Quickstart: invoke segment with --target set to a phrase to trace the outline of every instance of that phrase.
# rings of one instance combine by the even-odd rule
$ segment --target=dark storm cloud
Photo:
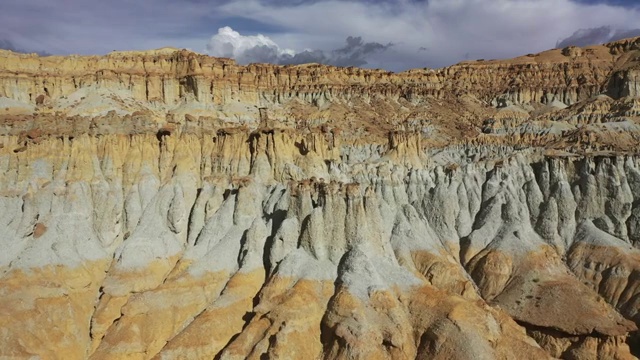
[[[578,46],[582,47],[597,44],[601,44],[626,38],[640,36],[640,29],[622,30],[615,30],[610,26],[603,26],[596,28],[582,29],[578,30],[568,37],[560,41],[556,45],[557,48],[563,48],[569,46]]]
[[[13,47],[29,51],[40,50],[56,54],[103,54],[113,50],[147,49],[170,46],[204,52],[211,37],[220,27],[230,26],[244,36],[263,35],[272,42],[247,44],[239,54],[229,53],[241,62],[248,61],[295,63],[313,62],[385,68],[391,70],[402,70],[414,67],[437,67],[451,64],[466,58],[501,58],[545,50],[570,38],[572,42],[603,41],[598,32],[585,32],[574,36],[575,29],[596,29],[615,24],[615,29],[637,29],[640,16],[639,2],[628,0],[321,0],[25,0],[14,1],[5,0],[0,7],[0,39],[6,39]],[[344,42],[352,34],[362,34],[363,38],[354,37]]]
[[[304,50],[304,51],[293,54],[295,55],[284,56],[279,60],[279,64],[284,65],[306,64],[309,63],[318,63],[325,64],[329,62],[329,60],[326,56],[324,52],[320,50]]]
[[[365,43],[361,37],[356,37],[350,36],[346,38],[346,44],[344,47],[336,49],[331,52],[332,56],[328,62],[333,65],[340,66],[362,66],[367,64],[366,58],[377,53],[384,52],[394,44],[390,43],[384,45],[377,42],[369,42]]]
[[[281,57],[278,53],[277,48],[272,47],[265,45],[259,45],[248,49],[242,54],[237,57],[244,63],[249,63],[253,62],[260,63],[279,63]]]
[[[19,53],[35,53],[41,56],[46,56],[51,55],[51,54],[45,51],[29,50],[13,45],[15,44],[11,41],[6,39],[0,39],[0,49],[8,50]]]
[[[228,57],[235,58],[240,64],[255,63],[270,63],[286,65],[294,64],[317,63],[339,66],[362,66],[368,64],[368,59],[381,53],[392,47],[393,43],[383,44],[376,42],[365,42],[362,37],[347,36],[344,46],[328,51],[318,49],[297,51],[282,48],[270,38],[263,35],[243,35],[229,27],[219,28],[217,34],[212,37],[207,45],[207,52],[214,56]]]
[[[297,60],[298,64],[308,62],[305,58],[314,58],[314,62],[338,66],[362,66],[368,64],[368,58],[381,53],[393,46],[393,43],[383,44],[376,42],[364,42],[362,37],[356,37],[350,36],[345,39],[346,44],[345,46],[331,51],[327,54],[321,50],[305,51],[302,54],[298,53],[291,60]],[[288,62],[291,63],[297,63],[295,62]]]
[[[414,67],[436,67],[445,66],[469,58],[503,58],[541,51],[554,47],[560,39],[568,37],[579,28],[595,28],[614,23],[621,28],[633,28],[640,16],[640,12],[634,8],[604,3],[581,3],[571,0],[445,0],[416,1],[412,0],[363,0],[351,1],[327,0],[308,2],[297,1],[295,6],[273,5],[275,1],[239,0],[224,7],[228,11],[242,13],[244,17],[284,26],[297,35],[293,37],[286,34],[265,34],[282,48],[296,50],[288,54],[297,60],[308,59],[320,62],[334,61],[340,54],[329,49],[341,49],[350,45],[337,47],[333,41],[338,38],[344,39],[347,34],[362,34],[380,44],[394,43],[394,47],[366,56],[366,67],[381,67],[392,70],[402,70]],[[345,56],[348,63],[355,64],[358,57],[352,58]],[[322,42],[325,38],[332,38],[333,42]],[[249,35],[239,29],[235,29],[244,35]],[[307,52],[299,51],[306,48]]]
[[[617,32],[616,33],[611,39],[611,41],[614,41],[622,39],[636,37],[640,36],[640,29],[634,29],[632,30],[621,30]]]

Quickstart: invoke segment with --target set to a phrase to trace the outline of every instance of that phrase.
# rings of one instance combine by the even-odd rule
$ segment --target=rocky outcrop
[[[637,96],[637,67],[634,55],[638,50],[638,38],[574,51],[558,49],[504,61],[499,60],[466,62],[438,70],[413,70],[396,74],[379,70],[369,70],[318,65],[280,66],[257,64],[238,66],[233,60],[208,57],[187,51],[167,48],[148,52],[114,52],[102,57],[91,56],[49,57],[1,52],[2,64],[0,71],[0,96],[28,104],[45,105],[62,98],[67,101],[55,101],[60,112],[76,108],[76,113],[97,112],[96,106],[82,107],[83,103],[90,103],[96,91],[126,104],[111,104],[132,112],[133,102],[143,102],[146,108],[164,105],[163,109],[177,106],[187,99],[197,102],[200,108],[188,108],[192,112],[210,110],[215,106],[225,106],[228,117],[257,118],[258,107],[276,107],[292,100],[322,108],[338,103],[364,101],[370,110],[380,116],[380,109],[373,106],[376,100],[418,102],[428,98],[448,99],[451,94],[467,93],[478,99],[500,107],[512,104],[547,104],[556,101],[570,105],[600,93],[605,84],[609,84],[609,92],[616,97]],[[612,70],[616,70],[608,83]]]
[[[20,150],[16,137],[3,139],[3,215],[2,300],[4,341],[3,356],[34,354],[53,358],[60,350],[75,358],[259,357],[263,354],[280,357],[437,357],[542,357],[581,353],[586,358],[616,354],[617,359],[630,356],[624,337],[637,327],[614,309],[634,320],[635,311],[629,300],[620,300],[619,271],[604,270],[624,260],[604,254],[620,248],[627,263],[632,265],[637,228],[633,219],[636,158],[569,160],[551,160],[519,155],[501,164],[486,162],[449,167],[430,167],[424,156],[404,165],[396,161],[397,149],[415,149],[411,138],[392,136],[385,155],[364,167],[343,161],[326,140],[296,140],[296,134],[265,130],[255,133],[223,131],[213,138],[191,135],[81,136],[72,140],[49,138]],[[593,256],[600,256],[594,272],[583,273]],[[296,141],[307,141],[302,152]],[[635,294],[631,284],[625,299]]]
[[[632,359],[638,350],[640,245],[640,162],[636,124],[638,101],[631,92],[613,94],[606,91],[633,83],[615,81],[637,48],[637,39],[584,49],[570,48],[504,61],[475,61],[439,70],[417,70],[401,73],[313,65],[280,67],[268,65],[237,66],[234,62],[171,49],[137,53],[113,53],[104,57],[43,57],[0,52],[0,95],[12,100],[0,120],[0,358],[122,359],[220,358],[434,359]]]

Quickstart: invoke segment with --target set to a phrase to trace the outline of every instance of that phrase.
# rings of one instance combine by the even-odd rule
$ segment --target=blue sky
[[[0,0],[0,47],[57,54],[103,54],[113,50],[146,49],[171,46],[213,55],[235,57],[240,63],[253,62],[294,63],[312,61],[341,65],[354,65],[398,71],[418,67],[440,67],[468,59],[510,57],[552,48],[557,45],[599,43],[624,35],[640,35],[640,1],[620,0],[296,0],[242,0],[238,1],[222,0]]]

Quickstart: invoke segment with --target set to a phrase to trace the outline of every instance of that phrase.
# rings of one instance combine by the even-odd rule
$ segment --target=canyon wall
[[[638,333],[640,302],[640,174],[637,63],[639,38],[600,46],[560,49],[510,60],[470,61],[439,70],[416,70],[395,74],[383,71],[308,65],[296,66],[248,65],[172,49],[108,54],[103,57],[40,57],[0,51],[0,357],[58,359],[261,359],[265,358],[388,359],[633,359],[639,352]]]
[[[94,86],[115,90],[128,90],[135,100],[173,105],[190,96],[201,103],[226,104],[239,101],[253,105],[266,105],[296,99],[317,105],[335,100],[368,99],[379,97],[389,100],[405,99],[420,100],[426,96],[443,97],[449,92],[468,93],[484,101],[524,103],[534,102],[545,103],[557,100],[569,105],[601,93],[612,71],[617,71],[611,91],[619,96],[636,96],[638,90],[637,53],[640,49],[640,41],[636,38],[583,49],[573,47],[553,50],[509,60],[481,60],[470,61],[440,69],[417,69],[395,74],[387,71],[355,68],[341,68],[316,64],[281,66],[264,64],[238,65],[231,59],[213,58],[188,51],[168,48],[145,52],[113,52],[105,56],[40,57],[36,55],[20,54],[2,51],[3,66],[0,70],[0,96],[28,103],[36,103],[38,96],[56,98],[69,95],[82,88]]]

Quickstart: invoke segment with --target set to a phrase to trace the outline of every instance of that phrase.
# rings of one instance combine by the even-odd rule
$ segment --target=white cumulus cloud
[[[241,64],[256,63],[290,64],[319,63],[340,66],[362,66],[368,64],[367,59],[384,52],[393,46],[393,43],[383,44],[376,42],[365,42],[362,37],[348,36],[345,40],[344,46],[331,50],[314,50],[306,49],[298,52],[280,46],[270,38],[261,34],[255,35],[243,35],[227,26],[218,29],[218,33],[211,37],[206,46],[206,52],[211,56],[234,58]]]
[[[335,42],[349,36],[363,36],[381,43],[394,43],[393,48],[367,58],[367,67],[381,67],[392,70],[401,70],[418,67],[437,67],[449,65],[465,59],[492,58],[502,58],[537,52],[551,48],[578,30],[608,26],[624,29],[638,28],[640,9],[604,4],[586,4],[571,0],[431,0],[427,1],[397,0],[363,1],[323,0],[303,2],[295,6],[275,6],[268,2],[257,0],[236,0],[223,5],[219,10],[232,17],[238,16],[281,28],[287,31],[268,35],[278,44],[292,48],[335,48]]]
[[[213,56],[220,57],[225,57],[237,59],[240,63],[257,62],[278,62],[278,59],[284,56],[293,56],[296,51],[281,48],[272,40],[268,37],[261,34],[253,36],[248,36],[242,35],[230,27],[227,26],[219,28],[217,34],[211,37],[206,46],[207,53]]]

